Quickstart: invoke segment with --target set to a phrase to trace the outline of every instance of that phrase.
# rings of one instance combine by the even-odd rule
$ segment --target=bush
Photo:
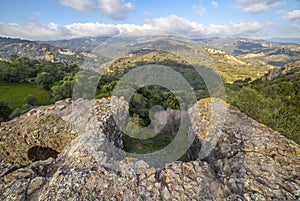
[[[21,115],[22,115],[22,109],[18,108],[17,108],[10,114],[9,118],[12,119]]]
[[[6,121],[9,120],[9,115],[10,115],[12,111],[11,110],[7,104],[8,103],[2,102],[0,102],[0,122]]]
[[[38,75],[36,79],[36,83],[42,87],[42,88],[46,90],[50,90],[50,89],[54,82],[54,78],[49,74],[51,73],[43,72],[39,74]]]
[[[30,94],[26,96],[25,99],[26,103],[29,105],[34,106],[38,104],[38,99],[34,96]]]
[[[61,100],[63,99],[72,97],[72,95],[74,83],[73,81],[66,81],[60,86],[56,86],[52,87],[52,96],[55,101]]]

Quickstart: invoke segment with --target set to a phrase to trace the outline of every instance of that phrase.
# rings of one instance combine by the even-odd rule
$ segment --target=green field
[[[38,104],[41,105],[46,105],[51,103],[50,96],[51,91],[47,91],[40,88],[37,84],[33,83],[13,83],[0,81],[0,101],[6,102],[11,109],[16,109],[17,107],[21,107],[27,102],[24,100],[26,96],[30,94],[34,96],[38,99]]]

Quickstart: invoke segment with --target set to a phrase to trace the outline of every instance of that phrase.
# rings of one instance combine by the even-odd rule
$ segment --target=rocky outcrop
[[[206,47],[207,52],[218,61],[224,63],[239,65],[243,65],[247,66],[249,64],[244,61],[243,61],[228,53],[224,51],[219,49],[207,48]]]
[[[51,106],[38,108],[12,121],[1,124],[1,146],[11,147],[7,156],[1,147],[0,179],[0,200],[7,200],[290,200],[295,199],[299,196],[300,184],[300,146],[285,138],[278,133],[246,116],[237,109],[218,99],[203,99],[189,109],[189,116],[191,120],[189,135],[194,134],[195,138],[188,153],[190,161],[186,162],[177,161],[167,164],[162,168],[152,167],[145,161],[135,158],[130,158],[122,149],[122,132],[117,128],[113,114],[123,114],[129,105],[121,99],[114,98],[91,101],[79,100],[73,103],[73,111],[70,100],[61,101]],[[35,146],[46,146],[60,152],[56,159],[50,158],[33,162],[24,154],[14,156],[14,149],[24,152]],[[49,115],[53,115],[53,123],[47,122],[39,127],[34,124],[44,119]],[[53,134],[54,128],[59,128],[57,134]],[[19,163],[13,164],[14,158]]]
[[[57,102],[55,105],[48,106],[44,106],[30,110],[29,112],[6,123],[1,123],[0,133],[0,157],[3,163],[7,164],[11,164],[17,167],[28,165],[31,163],[28,157],[28,150],[35,146],[50,148],[58,152],[62,152],[65,146],[69,144],[78,134],[72,129],[72,124],[69,124],[62,119],[62,117],[70,113],[72,108],[71,99],[66,99],[66,100]]]
[[[291,72],[293,69],[298,68],[300,67],[300,61],[296,61],[298,62],[290,63],[283,66],[285,67],[279,68],[274,68],[270,69],[268,73],[266,74],[261,78],[263,81],[268,80],[272,80],[281,75],[285,75]]]
[[[43,49],[44,54],[44,58],[45,60],[50,62],[54,62],[54,55],[49,51],[47,49]]]

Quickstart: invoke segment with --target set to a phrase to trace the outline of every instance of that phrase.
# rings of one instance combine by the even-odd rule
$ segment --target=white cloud
[[[286,19],[293,20],[300,19],[300,10],[295,10],[291,11],[283,15],[283,18]]]
[[[205,8],[201,6],[193,5],[193,7],[192,7],[194,11],[196,14],[196,15],[201,16],[202,16],[206,13],[206,9]]]
[[[220,36],[235,37],[241,36],[244,37],[252,37],[259,36],[260,34],[260,30],[262,26],[258,23],[254,21],[249,21],[251,22],[243,22],[233,23],[226,25],[209,25],[208,28],[209,33],[208,35]]]
[[[47,24],[27,23],[29,24],[4,23],[0,23],[0,35],[6,37],[10,37],[26,39],[39,40],[49,40],[62,39],[62,38],[70,36],[70,31],[66,27],[55,24],[53,23]]]
[[[73,8],[79,10],[92,10],[95,4],[94,0],[60,0],[60,3],[65,6]]]
[[[85,11],[89,11],[98,12],[103,15],[115,20],[122,20],[126,19],[127,14],[135,8],[134,4],[130,2],[127,2],[127,3],[122,0],[59,0],[62,5],[70,7],[78,10]]]
[[[262,12],[272,8],[274,8],[284,4],[284,2],[280,0],[236,0],[236,5],[237,3],[238,8],[242,9],[243,12],[254,13]]]
[[[216,8],[220,7],[219,6],[218,2],[213,0],[212,2],[211,2],[213,7]]]
[[[85,37],[90,36],[88,37],[107,36],[111,36],[119,34],[119,31],[117,27],[113,25],[109,24],[95,23],[76,23],[72,24],[66,25],[64,27],[69,30],[70,34],[70,38],[76,38]]]
[[[257,22],[253,21],[232,23],[225,25],[218,25],[212,24],[207,26],[175,15],[158,18],[148,18],[143,25],[127,24],[118,24],[86,23],[77,23],[65,25],[60,25],[52,23],[48,24],[40,24],[36,23],[24,24],[0,23],[0,36],[21,38],[35,40],[48,40],[67,39],[93,36],[91,37],[102,36],[114,36],[120,33],[135,36],[137,36],[171,34],[175,35],[180,34],[193,38],[218,36],[223,37],[245,37],[249,36],[254,37],[260,36],[262,26]]]
[[[122,2],[124,1],[118,0],[99,0],[100,4],[100,9],[101,13],[112,18],[117,20],[120,19],[125,19],[126,17],[126,15],[129,11],[134,10],[134,6],[131,2],[127,3]]]

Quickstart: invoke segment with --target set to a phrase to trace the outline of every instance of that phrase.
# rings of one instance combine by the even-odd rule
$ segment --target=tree
[[[26,103],[29,105],[34,106],[38,104],[38,101],[36,97],[30,94],[26,96],[25,99]]]
[[[9,120],[9,115],[10,115],[12,111],[7,104],[8,103],[2,102],[0,102],[0,122],[6,121]]]
[[[43,89],[50,90],[51,87],[54,82],[54,78],[49,74],[51,73],[43,72],[39,74],[38,75],[36,79],[36,83],[42,87]]]
[[[72,97],[72,95],[74,83],[73,81],[66,81],[60,86],[56,86],[52,87],[52,96],[55,101],[61,100],[63,99]]]

